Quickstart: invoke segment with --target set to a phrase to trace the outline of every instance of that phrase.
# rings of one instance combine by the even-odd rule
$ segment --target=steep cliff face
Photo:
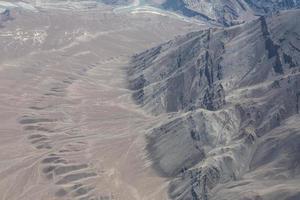
[[[188,16],[194,17],[214,23],[217,23],[228,26],[237,23],[241,23],[239,17],[247,13],[247,12],[251,12],[247,4],[244,3],[244,1],[229,0],[225,1],[211,0],[213,1],[201,0],[179,0],[175,1],[169,0],[162,5],[164,8],[176,11]]]
[[[273,11],[284,10],[294,8],[299,8],[300,4],[300,1],[298,0],[244,0],[254,11],[262,13],[275,12]]]
[[[296,199],[300,198],[299,130],[300,62],[300,26],[296,19],[300,16],[300,11],[295,10],[275,15],[271,17],[261,17],[251,22],[231,28],[221,29],[212,29],[191,33],[140,54],[133,57],[130,69],[128,73],[129,81],[129,86],[134,92],[133,98],[145,109],[157,115],[164,113],[171,113],[147,134],[148,143],[147,150],[154,167],[161,175],[170,178],[169,194],[172,199],[181,200],[233,200],[252,199],[269,200]]]
[[[215,39],[213,29],[189,34],[183,37],[165,44],[159,47],[150,50],[133,58],[132,64],[134,67],[129,72],[131,76],[130,84],[130,88],[136,90],[135,97],[136,101],[140,103],[148,110],[155,113],[168,112],[175,112],[181,110],[187,111],[202,107],[212,110],[218,109],[225,104],[224,93],[224,89],[220,81],[222,76],[221,69],[222,54],[224,54],[224,43],[220,40]]]
[[[204,108],[210,110],[216,110],[225,106],[225,92],[233,89],[238,85],[251,85],[260,83],[269,78],[271,79],[297,66],[299,62],[298,49],[295,45],[298,41],[298,30],[281,33],[280,28],[287,28],[292,29],[292,22],[296,27],[296,20],[293,19],[285,25],[281,25],[281,16],[277,16],[278,23],[271,21],[267,24],[265,16],[250,23],[230,29],[211,29],[189,34],[133,57],[132,62],[132,67],[129,72],[130,81],[129,79],[130,88],[135,90],[134,99],[146,109],[154,113],[185,111],[190,111],[199,108]],[[274,29],[275,33],[270,34],[270,28]],[[297,11],[290,13],[299,13]]]
[[[250,19],[255,15],[263,15],[278,11],[283,10],[294,8],[299,8],[300,4],[300,0],[227,0],[225,1],[213,0],[167,0],[160,5],[167,9],[176,11],[190,17],[194,17],[214,23],[221,24],[227,26],[237,24]]]

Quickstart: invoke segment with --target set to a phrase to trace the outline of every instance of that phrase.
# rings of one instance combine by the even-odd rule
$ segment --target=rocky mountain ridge
[[[186,16],[193,17],[215,24],[223,25],[228,26],[235,25],[247,21],[257,15],[267,15],[282,10],[296,8],[300,8],[300,1],[298,0],[238,0],[225,0],[227,1],[211,0],[167,0],[160,4],[163,8],[175,11],[181,13]]]
[[[215,28],[191,33],[134,56],[128,71],[129,87],[133,92],[133,97],[138,104],[149,112],[163,117],[162,122],[148,132],[147,137],[148,143],[147,147],[148,157],[153,161],[153,166],[160,175],[170,178],[169,195],[171,199],[182,200],[243,200],[247,199],[256,200],[294,200],[300,198],[299,160],[300,128],[299,124],[300,88],[300,27],[297,19],[300,15],[299,9],[280,13],[267,17],[260,17],[250,22],[230,28]],[[168,113],[166,119],[164,113]]]

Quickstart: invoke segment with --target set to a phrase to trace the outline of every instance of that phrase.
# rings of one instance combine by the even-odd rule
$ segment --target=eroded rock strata
[[[284,12],[270,17],[261,17],[243,25],[222,29],[211,29],[191,33],[134,56],[128,71],[129,83],[129,88],[133,90],[133,97],[140,106],[149,112],[162,117],[162,121],[147,134],[148,143],[147,148],[149,157],[153,162],[153,166],[159,174],[170,179],[169,190],[170,198],[178,200],[259,200],[294,200],[300,198],[300,160],[300,128],[299,119],[300,67],[300,25],[296,18],[300,16],[300,10]]]
[[[174,11],[189,17],[193,17],[202,20],[212,23],[226,26],[230,26],[236,24],[242,23],[249,20],[253,19],[253,16],[260,15],[268,15],[283,10],[291,9],[300,7],[300,0],[228,0],[224,1],[214,0],[167,0],[158,2],[163,2],[160,6],[166,9]],[[158,1],[152,0],[147,0],[154,3]]]

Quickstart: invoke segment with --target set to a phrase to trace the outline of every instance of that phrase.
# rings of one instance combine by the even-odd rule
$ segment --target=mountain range
[[[0,198],[12,200],[50,199],[54,200],[110,200],[114,199],[129,200],[300,200],[300,0],[73,0],[12,0],[0,2],[0,31],[2,48],[0,54],[1,110]]]
[[[229,26],[240,23],[246,20],[253,19],[253,16],[262,15],[267,15],[278,11],[283,10],[300,7],[300,0],[227,0],[223,1],[215,0],[167,0],[159,4],[164,8],[173,11],[180,13],[189,17],[194,17],[199,19],[208,21],[214,24],[219,24]]]
[[[214,1],[189,1],[183,5],[181,1],[168,1],[163,4],[181,10],[193,7],[193,11],[205,15],[207,19],[231,26],[232,20],[240,19],[246,12],[258,14],[262,12],[263,16],[256,16],[242,24],[226,28],[212,28],[190,33],[133,56],[128,71],[128,86],[133,92],[133,98],[144,110],[155,115],[168,117],[147,133],[147,145],[148,157],[152,160],[154,169],[162,176],[170,179],[169,188],[169,198],[177,200],[300,200],[300,115],[300,24],[298,20],[300,11],[296,9],[273,13],[274,10],[293,8],[299,6],[299,1],[240,1],[221,3]],[[211,12],[205,13],[209,8],[213,8]],[[272,15],[264,15],[272,11]],[[223,9],[220,13],[217,8]]]

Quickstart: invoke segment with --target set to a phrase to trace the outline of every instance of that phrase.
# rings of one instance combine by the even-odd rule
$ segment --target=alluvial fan
[[[98,7],[74,9],[78,2],[67,4],[42,4],[34,10],[23,9],[18,2],[5,4],[11,12],[3,11],[3,15],[12,18],[4,21],[0,29],[0,104],[1,108],[0,143],[0,199],[15,200],[110,200],[114,199],[131,200],[140,200],[147,196],[157,199],[162,199],[166,196],[164,179],[155,175],[145,159],[143,148],[144,140],[143,131],[158,119],[143,112],[130,100],[131,92],[125,86],[126,79],[125,66],[131,55],[167,40],[172,35],[185,33],[195,28],[191,25],[161,16],[143,15],[115,15],[109,7]]]

